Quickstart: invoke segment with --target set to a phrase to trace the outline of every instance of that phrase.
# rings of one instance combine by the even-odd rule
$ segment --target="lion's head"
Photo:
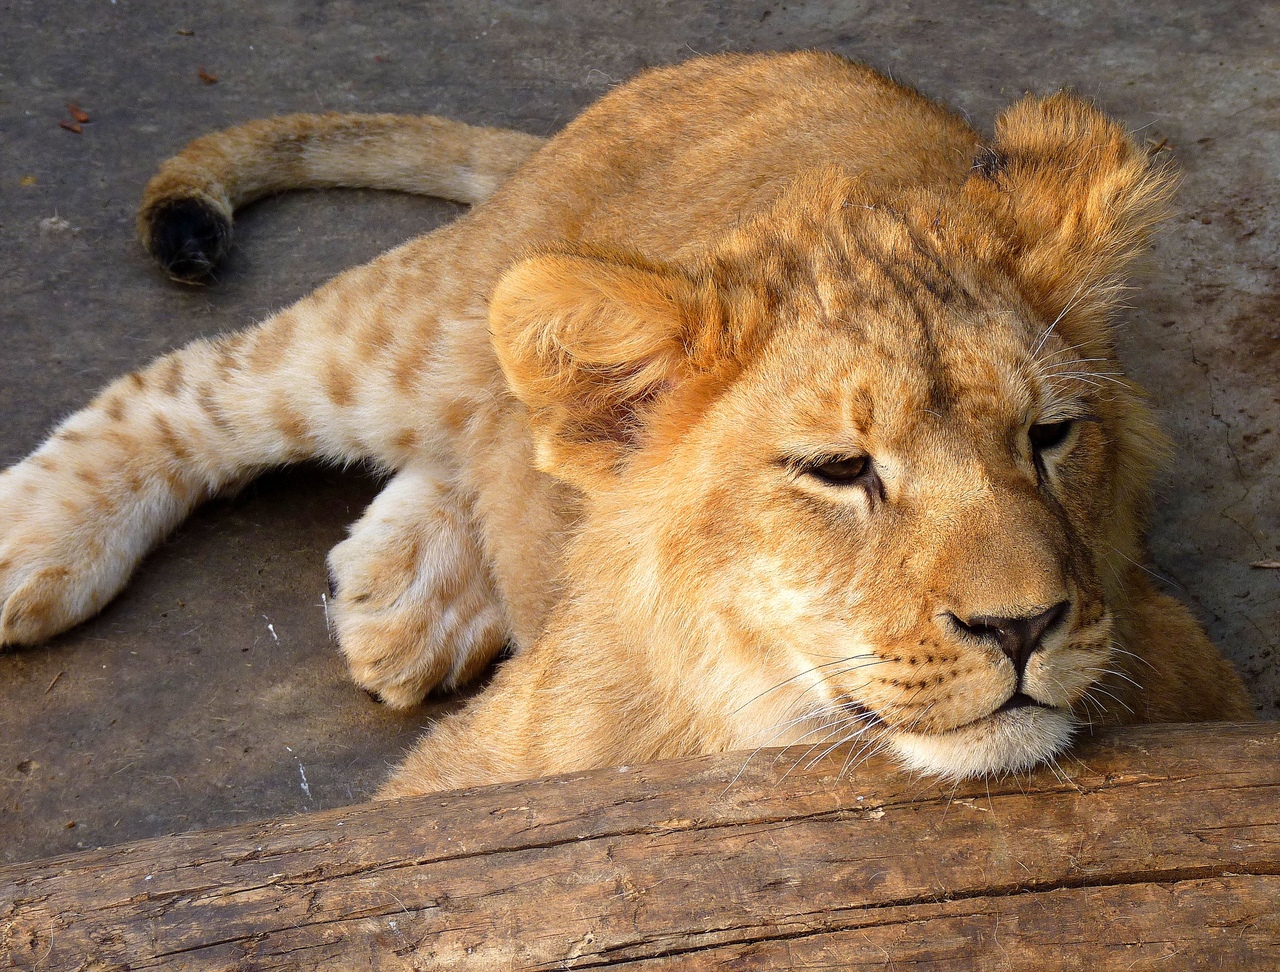
[[[1062,95],[1019,102],[1000,119],[996,140],[969,177],[951,186],[872,188],[856,174],[822,168],[802,175],[776,204],[677,266],[655,266],[623,253],[581,249],[532,257],[506,273],[491,302],[495,345],[512,390],[527,405],[541,468],[579,486],[588,500],[588,526],[575,556],[579,579],[615,559],[627,563],[627,596],[707,649],[759,664],[804,690],[793,694],[810,726],[863,732],[887,743],[911,767],[956,776],[1028,767],[1063,748],[1090,703],[1090,690],[1113,662],[1115,624],[1126,603],[1118,567],[1141,556],[1141,523],[1150,470],[1162,443],[1139,393],[1121,374],[1106,322],[1127,266],[1168,197],[1171,181],[1123,131],[1080,100]]]

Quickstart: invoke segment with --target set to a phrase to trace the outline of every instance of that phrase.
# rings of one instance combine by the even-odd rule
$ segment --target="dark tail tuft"
[[[148,250],[174,280],[187,283],[206,283],[229,250],[232,228],[230,220],[206,202],[195,198],[183,198],[157,204],[149,214],[149,231]]]

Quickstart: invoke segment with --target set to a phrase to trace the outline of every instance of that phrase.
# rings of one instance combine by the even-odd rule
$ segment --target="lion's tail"
[[[229,249],[234,209],[264,195],[292,189],[346,187],[375,188],[430,195],[465,203],[483,201],[545,142],[542,138],[511,130],[479,127],[432,116],[368,115],[330,113],[289,115],[255,121],[196,139],[177,155],[165,161],[146,187],[138,215],[137,230],[145,247],[175,280],[198,283],[208,277]]]

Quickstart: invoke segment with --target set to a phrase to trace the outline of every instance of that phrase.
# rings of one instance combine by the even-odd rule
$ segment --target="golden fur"
[[[122,587],[140,557],[198,502],[267,466],[312,457],[374,460],[392,473],[387,487],[332,555],[337,632],[355,680],[400,707],[473,678],[508,640],[519,650],[474,703],[430,730],[382,792],[390,796],[588,767],[763,745],[859,743],[893,750],[909,766],[953,777],[1023,768],[1054,756],[1082,723],[1251,717],[1243,687],[1184,607],[1150,587],[1139,565],[1150,475],[1164,446],[1139,389],[1120,375],[1107,323],[1127,267],[1165,206],[1172,180],[1115,124],[1075,97],[1025,98],[1002,114],[990,145],[952,113],[871,71],[828,54],[711,57],[647,73],[610,94],[550,141],[434,120],[298,115],[206,137],[166,165],[149,188],[139,221],[144,238],[179,276],[197,276],[217,253],[174,245],[174,212],[205,219],[223,245],[234,205],[261,192],[297,185],[359,184],[431,192],[476,203],[512,170],[497,192],[461,219],[342,276],[252,330],[189,346],[112,385],[0,481],[0,641],[32,644],[92,614]]]

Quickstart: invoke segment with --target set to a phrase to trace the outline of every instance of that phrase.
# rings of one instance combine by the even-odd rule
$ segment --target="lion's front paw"
[[[105,598],[85,597],[85,575],[75,567],[26,558],[20,549],[15,551],[5,548],[0,554],[0,595],[3,599],[3,608],[0,612],[0,646],[35,644],[55,635],[94,613]],[[17,560],[16,569],[11,566]]]
[[[353,528],[351,536],[333,549],[328,561],[335,588],[331,620],[354,681],[394,708],[417,705],[432,688],[452,689],[469,681],[489,664],[506,640],[506,622],[465,510],[429,475],[407,470],[400,472]]]
[[[53,459],[37,455],[0,474],[0,645],[26,645],[38,643],[93,615],[123,587],[146,546],[146,539],[121,529],[120,504],[85,486],[82,469],[67,475]]]

